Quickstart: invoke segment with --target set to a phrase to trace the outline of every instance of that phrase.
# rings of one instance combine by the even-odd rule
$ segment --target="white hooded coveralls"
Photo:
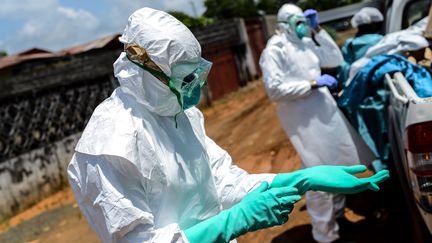
[[[293,31],[282,24],[280,29],[268,42],[260,58],[260,65],[263,72],[263,79],[269,98],[278,104],[277,113],[284,129],[301,158],[303,167],[310,167],[318,165],[354,165],[360,162],[369,162],[373,159],[373,155],[359,136],[347,122],[337,106],[327,87],[323,87],[312,90],[310,80],[317,80],[321,75],[321,68],[333,68],[339,66],[343,60],[340,50],[324,29],[315,34],[315,39],[319,45],[315,44],[311,38],[306,37],[300,40]],[[339,238],[336,217],[342,216],[345,198],[341,195],[329,193],[310,191],[306,193],[307,208],[312,220],[314,239],[320,242],[330,242]],[[303,15],[302,9],[290,4],[285,4],[278,13],[278,21],[286,21],[291,15]]]
[[[192,108],[182,112],[175,95],[160,81],[127,59],[123,52],[114,64],[114,72],[121,85],[110,96],[96,108],[77,145],[68,169],[69,180],[79,206],[87,220],[103,242],[189,242],[182,231],[187,228],[218,213],[240,201],[246,194],[263,181],[272,182],[274,174],[250,174],[232,164],[231,156],[205,135],[203,116],[198,109]],[[201,56],[201,47],[191,32],[182,24],[173,17],[163,12],[144,7],[132,14],[120,40],[124,43],[135,43],[146,49],[151,59],[169,76],[173,65],[180,63],[197,61]],[[174,118],[177,113],[177,127]]]

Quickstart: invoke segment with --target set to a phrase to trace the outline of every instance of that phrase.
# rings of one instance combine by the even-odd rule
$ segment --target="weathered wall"
[[[37,149],[0,163],[0,221],[12,216],[22,210],[27,208],[45,197],[50,195],[58,190],[67,183],[66,168],[72,156],[76,144],[81,134],[75,134],[55,143],[50,144],[43,148]]]
[[[66,168],[80,133],[84,128],[95,107],[111,94],[113,90],[118,84],[112,74],[112,65],[124,46],[114,38],[105,47],[87,50],[73,54],[55,55],[49,58],[29,59],[7,67],[0,70],[0,221],[5,219],[25,209],[60,189],[67,183]],[[221,22],[215,25],[193,31],[202,46],[203,56],[213,62],[212,71],[208,78],[208,85],[204,89],[201,105],[210,104],[211,100],[219,99],[236,90],[258,75],[257,62],[260,50],[265,44],[251,46],[251,41],[264,41],[260,38],[249,39],[249,36],[263,35],[256,28],[262,27],[260,23],[247,26],[241,18]]]
[[[265,47],[266,43],[265,20],[261,17],[254,18],[246,19],[245,24],[249,41],[248,42],[248,46],[250,46],[250,51],[253,63],[250,65],[255,67],[255,73],[254,78],[256,79],[262,75],[261,69],[259,65],[259,61],[261,54]]]
[[[41,60],[33,65],[25,64],[30,74],[24,73],[13,78],[23,80],[24,87],[32,92],[23,91],[18,94],[4,98],[0,94],[0,221],[16,214],[55,192],[67,184],[66,168],[79,136],[97,105],[109,96],[117,85],[112,76],[112,68],[106,64],[96,69],[92,75],[91,66],[79,72],[81,63],[93,60],[99,61],[109,53],[110,60],[103,60],[111,66],[116,56],[109,52],[73,58],[80,59],[59,70],[55,68],[49,69],[49,60]],[[31,72],[31,68],[37,68],[43,66],[46,72],[37,77],[38,72]],[[24,72],[24,67],[22,71],[17,67],[18,71]],[[36,80],[31,78],[37,76]],[[92,65],[100,64],[96,62]]]
[[[265,27],[266,39],[268,39],[273,35],[275,34],[275,30],[278,28],[277,19],[276,15],[266,15],[268,16],[264,16],[264,25]]]

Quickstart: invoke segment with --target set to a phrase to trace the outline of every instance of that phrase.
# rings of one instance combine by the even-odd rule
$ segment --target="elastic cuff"
[[[318,87],[317,84],[316,80],[310,80],[309,83],[311,87],[311,89],[316,89]]]
[[[190,242],[185,233],[183,232],[185,231],[181,231],[179,232],[183,241],[178,241],[181,242],[186,243],[190,243]]]

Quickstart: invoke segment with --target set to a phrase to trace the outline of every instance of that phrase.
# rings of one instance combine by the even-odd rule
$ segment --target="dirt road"
[[[229,152],[238,165],[251,173],[287,172],[300,168],[299,158],[283,131],[276,116],[275,105],[268,100],[261,82],[255,82],[217,103],[212,107],[204,110],[207,134]],[[64,190],[0,225],[0,242],[99,242],[97,238],[81,215],[74,200],[70,188]],[[349,230],[342,232],[348,238],[361,242],[408,242],[407,234],[403,229],[403,224],[393,219],[398,216],[391,214],[392,206],[387,205],[382,199],[388,196],[389,192],[384,191],[380,193],[369,192],[348,198],[348,208],[345,216],[356,226],[355,230]],[[273,242],[313,242],[311,236],[310,220],[305,209],[305,202],[303,198],[298,204],[285,225],[247,234],[239,239],[239,243],[252,242],[260,243]]]

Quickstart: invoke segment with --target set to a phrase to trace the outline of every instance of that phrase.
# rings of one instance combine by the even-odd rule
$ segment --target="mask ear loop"
[[[149,59],[145,49],[135,44],[126,44],[124,49],[126,54],[127,59],[139,67],[147,71],[169,87],[170,91],[175,95],[180,106],[183,110],[183,103],[181,98],[181,94],[177,90],[169,77],[163,72],[160,69],[156,64],[152,63],[152,66],[154,66],[154,69],[146,66],[137,61],[133,60],[130,56],[134,56],[146,63],[153,62]],[[174,117],[175,123],[175,127],[178,128],[177,117],[181,112],[180,110]],[[158,68],[160,70],[154,70]]]

